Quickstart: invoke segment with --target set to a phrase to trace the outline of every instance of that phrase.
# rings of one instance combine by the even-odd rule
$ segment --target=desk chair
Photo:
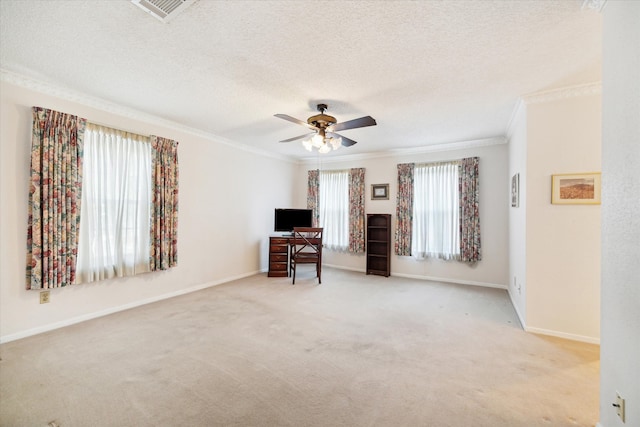
[[[297,264],[316,264],[316,270],[319,284],[321,284],[322,245],[322,240],[323,228],[309,227],[295,227],[293,237],[290,242],[291,246],[291,253],[290,264],[293,274],[293,280],[292,284],[295,284]]]

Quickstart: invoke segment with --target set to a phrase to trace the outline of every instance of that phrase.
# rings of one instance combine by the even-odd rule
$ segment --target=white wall
[[[509,131],[509,174],[520,173],[520,208],[510,208],[509,217],[510,248],[509,263],[509,293],[526,331],[597,343],[600,338],[600,205],[551,205],[551,175],[562,173],[596,172],[601,170],[601,84],[590,84],[531,95],[522,100],[516,110]]]
[[[527,290],[526,277],[527,268],[526,257],[527,184],[527,124],[526,107],[524,102],[519,102],[516,108],[509,131],[509,178],[519,173],[519,207],[509,207],[509,294],[523,327],[526,327],[526,294]]]
[[[640,426],[640,216],[640,179],[638,173],[640,169],[640,77],[640,2],[625,2],[608,0],[603,12],[604,25],[603,30],[603,144],[602,148],[603,192],[602,219],[602,318],[600,408],[600,425],[604,427]],[[612,405],[617,390],[626,401],[626,424],[618,418]]]
[[[551,178],[553,174],[601,171],[601,94],[583,90],[577,87],[575,95],[559,96],[541,95],[541,100],[527,102],[526,253],[526,322],[527,330],[591,342],[600,342],[600,205],[551,205]]]
[[[324,156],[320,167],[324,170],[362,167],[366,169],[365,176],[366,192],[365,213],[383,213],[392,214],[393,222],[392,236],[395,232],[395,208],[397,192],[397,163],[424,162],[458,159],[475,156],[480,157],[480,208],[483,260],[473,265],[453,261],[433,260],[419,260],[409,257],[399,257],[394,254],[391,261],[391,271],[392,275],[489,286],[506,287],[508,282],[508,227],[505,226],[508,220],[509,195],[507,169],[507,146],[503,138],[496,139],[457,144],[461,149],[426,148],[421,151],[413,150],[366,156],[347,156],[346,160],[333,161],[330,155]],[[324,256],[326,264],[365,272],[366,261],[364,255],[355,255],[326,251]],[[372,184],[384,184],[389,183],[389,200],[371,200],[370,189]],[[308,170],[318,168],[317,159],[302,165],[299,170],[298,180],[306,180]],[[298,198],[300,204],[306,204],[306,186],[299,189]]]
[[[273,226],[273,208],[293,204],[291,183],[296,176],[297,165],[289,161],[271,157],[234,147],[188,129],[140,114],[137,119],[87,106],[86,102],[69,101],[67,95],[53,96],[42,93],[56,93],[55,87],[38,92],[3,81],[1,86],[0,129],[1,192],[0,259],[0,340],[6,341],[150,301],[256,273],[267,267],[268,236]],[[35,105],[79,115],[93,122],[146,135],[154,134],[178,140],[180,177],[178,249],[178,267],[165,272],[149,273],[132,277],[53,289],[50,304],[39,305],[38,292],[25,290],[25,272],[28,186],[30,162],[31,108]],[[114,110],[127,111],[117,105]]]

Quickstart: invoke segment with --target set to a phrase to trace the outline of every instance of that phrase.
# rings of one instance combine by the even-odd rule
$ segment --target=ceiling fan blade
[[[328,127],[327,126],[327,130],[333,132],[350,129],[370,126],[377,125],[376,120],[369,116],[365,116],[357,119],[355,119],[340,123],[337,123]]]
[[[295,118],[285,114],[275,114],[274,116],[294,123],[299,124],[313,130],[317,130],[316,126],[311,125],[304,121]]]
[[[312,133],[309,133],[291,138],[279,141],[279,142],[284,143],[293,141],[305,138],[315,134],[315,132],[310,132]]]
[[[327,133],[328,136],[335,138],[341,138],[342,140],[342,145],[346,147],[348,147],[356,144],[358,142],[338,134],[334,133]]]

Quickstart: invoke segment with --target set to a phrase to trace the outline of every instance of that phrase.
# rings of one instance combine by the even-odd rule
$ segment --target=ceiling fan
[[[316,115],[309,117],[306,122],[295,118],[285,114],[275,114],[276,117],[304,126],[313,131],[309,133],[280,141],[281,142],[289,142],[304,139],[302,143],[307,150],[311,151],[315,147],[321,153],[327,153],[332,149],[337,150],[341,145],[347,147],[354,145],[358,142],[335,133],[335,132],[345,130],[376,125],[376,120],[369,116],[338,123],[335,117],[328,115],[324,113],[327,108],[327,104],[317,104],[317,110],[321,113]]]

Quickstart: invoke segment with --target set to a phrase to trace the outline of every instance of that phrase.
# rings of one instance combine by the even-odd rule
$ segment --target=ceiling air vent
[[[164,23],[168,22],[197,0],[131,0],[131,2],[135,4],[146,12],[158,19]]]

